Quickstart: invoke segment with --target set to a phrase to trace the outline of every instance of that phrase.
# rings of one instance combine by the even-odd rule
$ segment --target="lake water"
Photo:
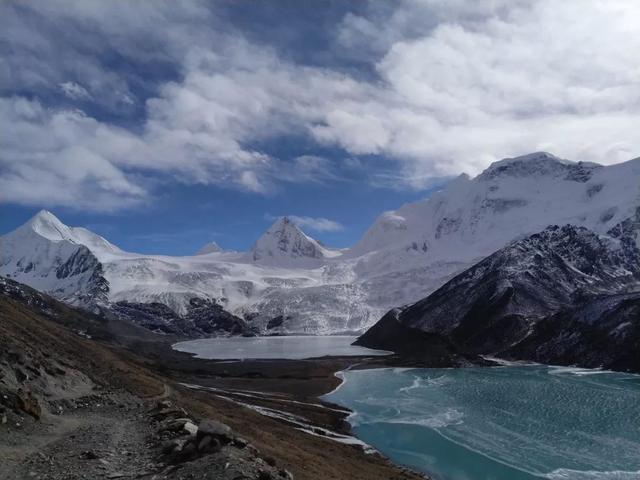
[[[324,398],[354,410],[350,420],[358,437],[396,461],[439,479],[454,480],[529,480],[541,478],[575,480],[640,480],[640,375],[537,365],[455,369],[381,369],[342,372],[345,383]]]
[[[275,336],[273,337],[234,337],[202,339],[177,343],[172,347],[176,350],[195,354],[198,358],[213,359],[301,359],[328,356],[337,356],[386,355],[390,353],[351,345],[357,337],[351,336]]]

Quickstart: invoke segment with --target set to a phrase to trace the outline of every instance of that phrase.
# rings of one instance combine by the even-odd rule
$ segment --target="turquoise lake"
[[[536,365],[454,369],[395,369],[353,370],[341,373],[344,382],[337,390],[325,396],[326,400],[346,406],[354,412],[350,418],[355,435],[396,462],[428,474],[439,480],[528,480],[542,478],[576,480],[640,480],[640,375]]]

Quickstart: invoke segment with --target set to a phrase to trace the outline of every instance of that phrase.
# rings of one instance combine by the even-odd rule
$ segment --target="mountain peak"
[[[113,253],[122,252],[119,248],[112,244],[102,237],[82,227],[70,227],[63,223],[50,211],[42,209],[24,224],[12,232],[11,232],[2,237],[7,238],[12,237],[23,244],[29,244],[32,238],[41,238],[53,242],[67,241],[79,245],[83,245],[90,249],[93,253]]]
[[[290,226],[294,228],[300,230],[297,226],[290,218],[286,216],[279,217],[271,226],[269,229],[270,230],[277,228]]]
[[[69,227],[60,221],[54,214],[47,210],[42,209],[27,222],[25,226],[45,238],[56,241],[67,239],[71,236],[71,233]]]
[[[291,231],[299,233],[306,236],[302,230],[287,216],[283,216],[276,219],[266,231],[265,234],[271,232],[280,232]]]
[[[204,255],[206,254],[222,252],[223,250],[215,241],[211,241],[202,246],[195,254],[196,255]]]
[[[567,180],[584,182],[588,180],[595,169],[601,168],[601,165],[588,162],[574,162],[560,158],[547,152],[536,152],[512,158],[507,158],[494,162],[485,170],[481,174],[478,178],[485,179],[491,179],[499,177],[540,177],[544,176],[553,177],[563,177]]]
[[[282,258],[297,259],[321,259],[325,257],[323,248],[319,242],[308,236],[290,219],[285,216],[277,219],[256,242],[251,249],[252,259],[256,261],[268,259]]]

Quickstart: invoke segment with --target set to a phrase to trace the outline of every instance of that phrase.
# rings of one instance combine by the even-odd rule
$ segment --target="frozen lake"
[[[439,480],[640,480],[640,375],[565,367],[552,367],[539,365],[485,368],[352,370],[341,373],[345,383],[324,398],[354,411],[349,420],[356,435],[397,462],[428,474]]]
[[[273,337],[233,337],[202,339],[180,342],[172,346],[176,350],[194,354],[197,358],[210,359],[302,359],[326,356],[360,356],[387,355],[389,352],[350,345],[358,338],[354,336],[275,336]]]

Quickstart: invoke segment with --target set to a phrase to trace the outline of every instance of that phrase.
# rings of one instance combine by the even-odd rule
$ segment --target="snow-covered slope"
[[[366,329],[392,307],[412,303],[428,295],[458,273],[512,241],[529,236],[554,224],[583,226],[602,234],[632,215],[640,194],[640,159],[605,167],[596,164],[567,162],[542,152],[525,156],[496,162],[475,179],[462,175],[429,198],[381,215],[355,246],[347,250],[331,250],[305,234],[288,218],[279,219],[259,238],[249,252],[225,252],[211,248],[189,257],[149,256],[125,252],[85,229],[67,227],[48,212],[42,212],[17,230],[3,237],[0,273],[65,299],[86,301],[100,284],[104,294],[95,296],[98,301],[159,302],[184,315],[192,297],[210,299],[262,330],[289,332],[326,333]],[[83,260],[83,268],[59,268],[75,256]]]
[[[632,215],[640,193],[640,159],[606,167],[590,163],[575,163],[559,159],[547,153],[535,153],[526,156],[495,162],[478,177],[471,179],[466,175],[461,175],[444,189],[424,201],[408,204],[395,211],[383,214],[352,249],[352,254],[359,255],[372,251],[383,252],[385,257],[391,252],[415,252],[429,258],[428,263],[458,261],[467,263],[484,257],[512,240],[530,235],[552,224],[571,224],[583,226],[600,233],[606,232],[614,225]],[[381,270],[403,267],[392,254],[394,261],[391,265],[380,263],[376,257],[371,263],[378,263]]]

